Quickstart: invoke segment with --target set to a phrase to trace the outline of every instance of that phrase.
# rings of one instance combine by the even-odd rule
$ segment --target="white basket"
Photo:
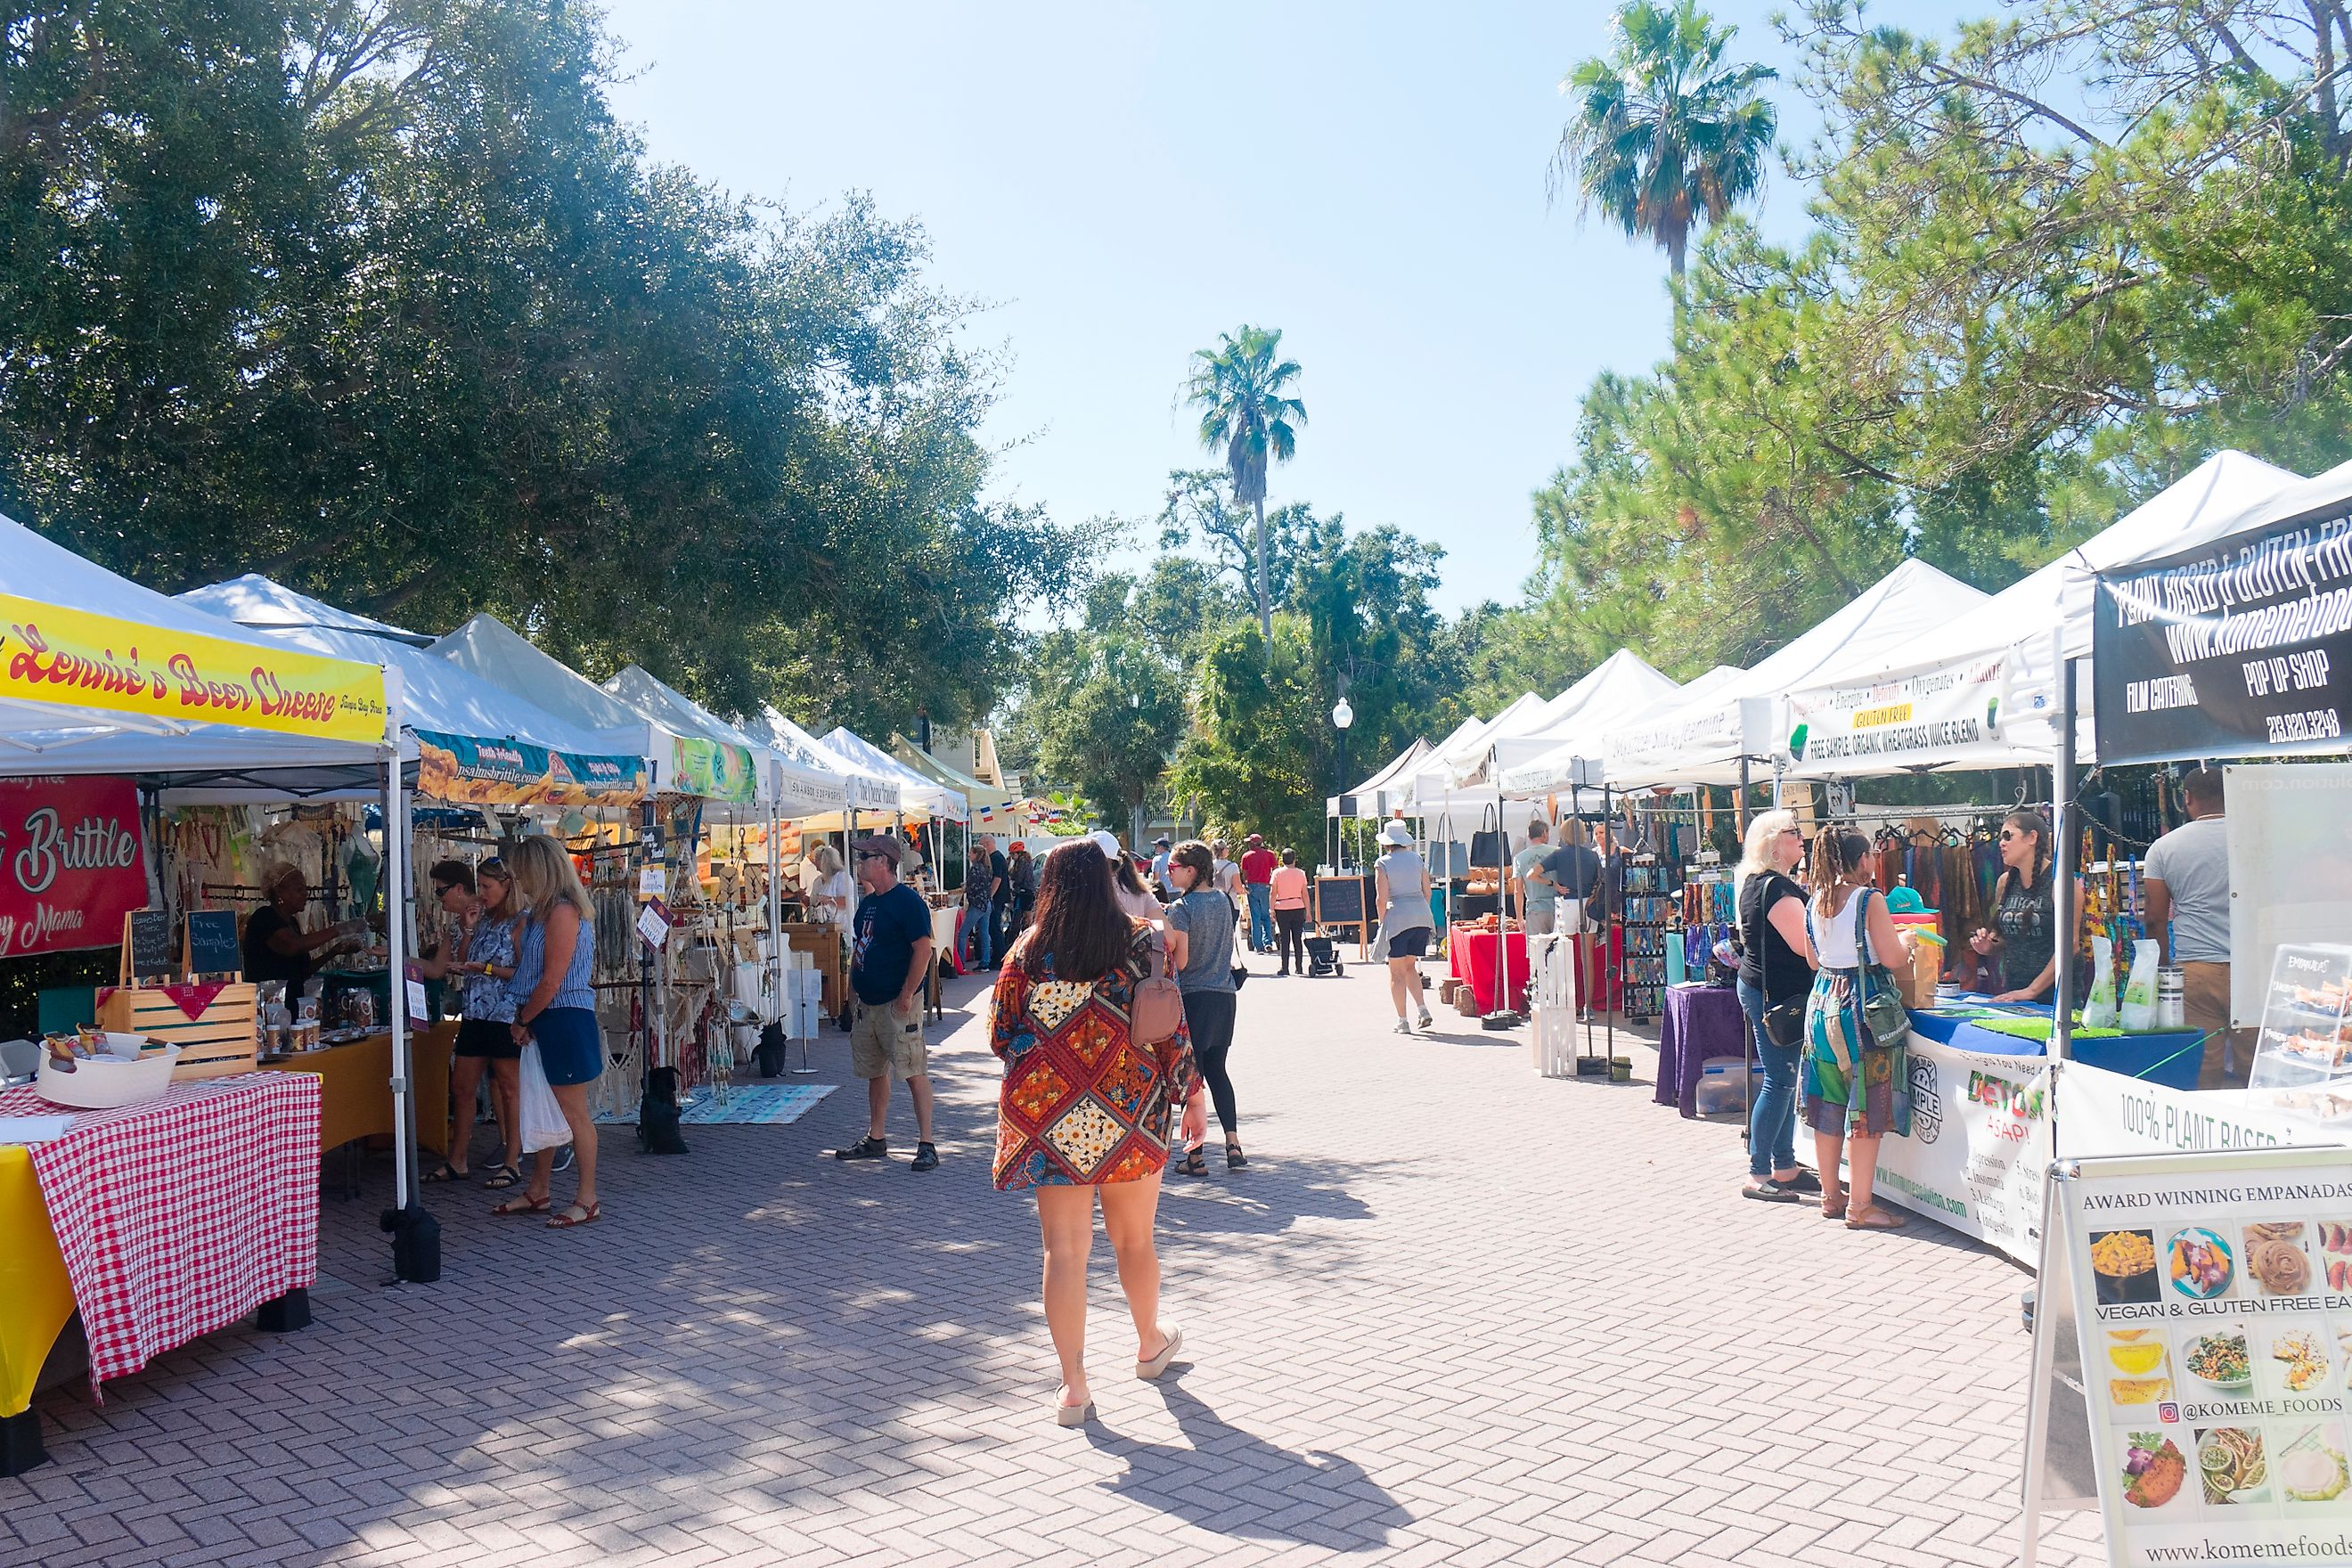
[[[158,1100],[169,1091],[181,1047],[170,1045],[142,1054],[142,1039],[135,1035],[109,1034],[109,1055],[78,1060],[72,1072],[60,1072],[45,1052],[36,1086],[41,1097],[57,1105],[89,1110],[112,1109]]]

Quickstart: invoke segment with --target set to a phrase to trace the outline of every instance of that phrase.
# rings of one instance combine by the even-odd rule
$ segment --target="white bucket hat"
[[[1097,830],[1091,835],[1091,840],[1107,858],[1116,860],[1121,852],[1117,837],[1107,830]]]
[[[1398,847],[1410,847],[1413,842],[1413,835],[1410,827],[1402,820],[1391,819],[1382,826],[1381,837],[1385,843]]]

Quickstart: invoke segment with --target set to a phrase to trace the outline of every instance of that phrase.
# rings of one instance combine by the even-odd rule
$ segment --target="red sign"
[[[124,916],[149,904],[137,795],[131,780],[117,777],[38,777],[0,779],[0,958],[37,952],[117,945],[122,941]]]

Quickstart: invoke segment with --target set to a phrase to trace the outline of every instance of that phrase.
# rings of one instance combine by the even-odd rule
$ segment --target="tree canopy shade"
[[[593,674],[634,661],[723,711],[774,701],[810,719],[886,731],[922,710],[945,721],[985,712],[1019,661],[1023,599],[1082,564],[1084,535],[982,497],[991,457],[978,435],[999,371],[959,344],[964,306],[924,283],[925,236],[851,197],[819,219],[730,197],[677,169],[652,166],[604,100],[614,53],[592,8],[561,0],[31,0],[0,35],[0,506],[126,574],[172,591],[249,567],[332,602],[437,627],[488,609]]]
[[[1282,331],[1244,325],[1235,333],[1221,333],[1218,349],[1195,351],[1194,367],[1185,387],[1186,401],[1200,411],[1199,438],[1205,450],[1223,449],[1236,505],[1255,510],[1256,528],[1256,598],[1262,635],[1270,658],[1272,648],[1271,607],[1265,503],[1269,462],[1287,462],[1296,453],[1296,427],[1307,424],[1305,404],[1288,391],[1301,374],[1297,362],[1278,357]]]
[[[1726,64],[1725,55],[1737,28],[1718,26],[1691,0],[1632,0],[1614,17],[1615,47],[1610,56],[1580,62],[1559,85],[1571,108],[1547,179],[1552,198],[1572,190],[1581,214],[1599,213],[1632,237],[1648,237],[1667,254],[1674,277],[1683,276],[1691,240],[1701,225],[1719,223],[1738,205],[1761,190],[1778,125],[1774,106],[1756,89],[1777,74],[1764,66]]]

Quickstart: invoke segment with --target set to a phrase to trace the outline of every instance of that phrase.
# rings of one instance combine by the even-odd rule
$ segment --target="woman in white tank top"
[[[1911,1110],[1907,1052],[1901,1044],[1880,1047],[1862,1019],[1864,988],[1885,981],[1864,979],[1864,964],[1908,963],[1908,938],[1898,933],[1872,879],[1869,839],[1849,828],[1831,827],[1814,837],[1808,874],[1807,928],[1820,963],[1807,1007],[1802,1079],[1806,1119],[1815,1131],[1824,1218],[1843,1217],[1850,1229],[1892,1229],[1905,1223],[1902,1215],[1873,1204],[1878,1142],[1888,1132],[1908,1137]],[[1843,1189],[1840,1168],[1843,1142],[1852,1141],[1851,1192]]]

